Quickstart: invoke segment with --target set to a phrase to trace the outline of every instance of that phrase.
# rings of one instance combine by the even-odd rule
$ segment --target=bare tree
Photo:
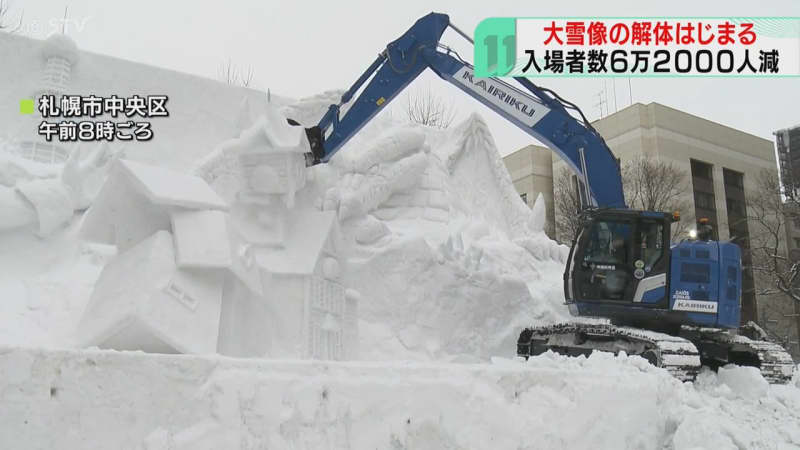
[[[690,209],[690,205],[686,187],[688,182],[686,172],[669,162],[654,158],[649,155],[642,155],[624,162],[621,169],[626,201],[630,208],[648,211],[666,212],[685,211]],[[673,224],[671,230],[671,236],[673,240],[680,239],[690,226],[685,218],[680,221]]]
[[[249,87],[254,77],[254,71],[251,65],[244,68],[237,67],[229,58],[226,62],[221,63],[218,69],[218,79],[221,81],[231,85],[236,85],[244,87]]]
[[[755,189],[747,193],[747,219],[754,229],[750,231],[750,249],[753,260],[753,271],[766,276],[772,282],[760,294],[767,295],[780,291],[800,302],[800,293],[795,286],[795,282],[800,275],[800,267],[793,263],[787,252],[785,244],[786,234],[786,220],[798,214],[792,210],[791,200],[784,202],[781,197],[780,186],[777,174],[769,171],[763,171],[757,180]]]
[[[410,94],[408,100],[406,111],[409,121],[431,127],[442,129],[448,128],[452,123],[456,116],[456,111],[453,104],[446,101],[429,88],[423,91]]]
[[[795,336],[800,336],[800,255],[788,252],[786,223],[800,220],[800,203],[797,197],[783,195],[778,175],[775,171],[764,170],[757,179],[755,188],[746,194],[746,219],[749,225],[751,265],[754,275],[759,281],[756,295],[769,296],[765,306],[768,313],[762,322],[769,320],[775,322],[778,326],[768,323],[761,324],[769,329],[776,330],[778,334],[784,334],[787,326],[795,326]]]
[[[640,210],[670,212],[688,210],[690,206],[686,194],[687,177],[685,172],[670,163],[647,156],[640,156],[624,163],[621,172],[626,201],[631,208]],[[577,190],[577,184],[573,174],[568,168],[562,168],[554,178],[554,201],[556,212],[556,239],[562,243],[570,243],[578,230],[580,222],[577,212],[580,208],[580,200]],[[675,241],[689,228],[686,219],[672,225],[671,235]]]
[[[22,27],[22,23],[24,15],[24,12],[20,14],[20,15],[15,26],[13,26],[8,22],[11,8],[9,2],[6,0],[0,0],[0,30],[5,32],[14,33],[18,32]]]
[[[574,174],[569,168],[562,167],[554,177],[553,186],[554,191],[555,227],[556,240],[560,243],[569,245],[579,230],[580,224],[580,219],[578,213],[581,206]]]

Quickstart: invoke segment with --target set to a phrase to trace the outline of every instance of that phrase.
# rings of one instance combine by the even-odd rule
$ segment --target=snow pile
[[[789,448],[800,446],[800,391],[786,386],[770,386],[757,398],[750,398],[751,393],[729,387],[721,377],[706,371],[696,385],[682,383],[638,357],[595,354],[587,359],[545,354],[526,363],[497,359],[491,364],[391,363],[255,360],[92,351],[53,351],[6,349],[0,351],[0,376],[5,387],[0,393],[0,440],[4,448],[129,448],[153,450],[266,448],[337,449],[520,449],[550,448],[681,449]]]
[[[728,388],[728,392],[733,393],[738,396],[752,401],[756,401],[765,396],[770,385],[761,377],[758,369],[753,367],[740,367],[733,365],[729,365],[724,367],[719,368],[717,373],[719,382]]]
[[[372,129],[370,144],[347,144],[333,159],[329,166],[315,168],[316,192],[323,196],[322,208],[337,211],[343,236],[346,265],[343,276],[345,284],[359,290],[364,300],[360,305],[361,357],[367,359],[395,359],[399,356],[424,360],[485,360],[492,356],[513,356],[519,331],[525,326],[566,318],[560,279],[568,249],[549,240],[542,231],[541,221],[519,198],[483,119],[474,115],[452,130],[434,131],[423,127],[395,124],[382,131]]]

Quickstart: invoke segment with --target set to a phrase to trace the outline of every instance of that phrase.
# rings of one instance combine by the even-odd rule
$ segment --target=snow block
[[[170,211],[184,209],[221,210],[227,208],[226,204],[201,178],[157,167],[153,167],[138,163],[120,160],[115,164],[92,206],[85,215],[80,232],[82,238],[89,241],[117,246],[121,252],[135,245],[159,230],[171,230]]]
[[[139,350],[155,353],[212,353],[216,351],[219,325],[222,290],[225,272],[200,271],[181,269],[176,266],[172,235],[165,231],[159,231],[114,259],[103,269],[83,316],[77,334],[82,345],[121,350]]]
[[[767,395],[769,388],[769,384],[761,375],[758,369],[753,367],[735,366],[737,365],[730,364],[719,368],[717,375],[720,384],[725,384],[738,396],[742,398],[757,401]]]
[[[226,268],[232,265],[231,249],[229,245],[226,217],[224,213],[219,211],[175,211],[170,214],[174,236],[177,266],[181,268]]]

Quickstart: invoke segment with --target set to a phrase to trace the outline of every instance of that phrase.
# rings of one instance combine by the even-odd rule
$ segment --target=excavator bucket
[[[305,128],[305,131],[309,146],[309,151],[305,153],[306,163],[307,167],[321,163],[321,160],[324,155],[323,136],[321,130],[317,125],[309,128]],[[297,126],[302,126],[302,124],[291,118],[287,118],[288,125]]]

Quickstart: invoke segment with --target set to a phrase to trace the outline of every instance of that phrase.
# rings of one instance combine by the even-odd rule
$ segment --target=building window
[[[793,238],[794,244],[795,247],[800,248],[800,238]]]
[[[743,182],[743,174],[729,169],[723,169],[723,176],[724,182],[726,186],[734,187],[742,190],[744,189]]]
[[[744,202],[729,198],[726,200],[728,213],[729,215],[744,216],[746,215],[746,208]]]
[[[692,159],[691,162],[691,171],[693,177],[711,181],[713,180],[712,169],[711,165],[703,162]]]
[[[709,210],[715,210],[715,202],[713,194],[710,194],[705,192],[695,191],[694,195],[695,199],[695,203],[696,207]]]
[[[519,195],[522,200],[526,205],[528,204],[527,197],[527,193],[523,193]]]

